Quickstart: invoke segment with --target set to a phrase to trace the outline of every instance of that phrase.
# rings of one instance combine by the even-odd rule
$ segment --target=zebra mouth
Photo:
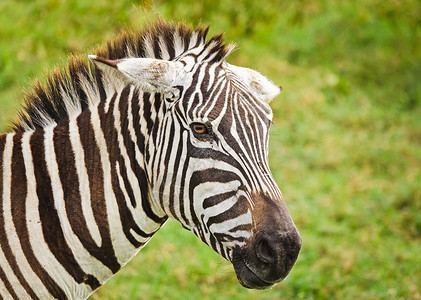
[[[237,278],[240,284],[245,287],[251,289],[266,289],[276,284],[271,282],[266,281],[260,277],[248,267],[244,259],[238,254],[236,255],[234,251],[233,261],[232,261]]]

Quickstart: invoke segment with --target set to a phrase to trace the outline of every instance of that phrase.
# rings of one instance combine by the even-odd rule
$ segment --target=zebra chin
[[[285,279],[289,273],[296,261],[301,247],[301,238],[297,230],[289,230],[291,231],[274,233],[273,231],[257,233],[251,242],[247,246],[234,248],[232,255],[232,263],[238,280],[241,285],[247,288],[254,289],[266,289]]]
[[[250,289],[266,289],[271,287],[276,283],[274,282],[268,282],[262,279],[247,267],[245,263],[241,261],[236,264],[233,264],[239,283],[243,286]]]

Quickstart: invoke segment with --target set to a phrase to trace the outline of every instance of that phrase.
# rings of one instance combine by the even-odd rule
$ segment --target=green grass
[[[272,104],[275,116],[270,141],[270,161],[272,170],[303,238],[303,247],[296,265],[284,282],[267,291],[253,291],[242,288],[237,282],[231,266],[194,236],[172,221],[163,227],[138,256],[96,293],[91,299],[301,299],[421,299],[421,2],[415,0],[397,1],[360,0],[352,1],[305,0],[297,1],[191,1],[121,2],[100,0],[90,4],[84,1],[22,1],[2,0],[0,8],[0,129],[6,130],[22,101],[22,88],[28,89],[32,78],[42,78],[45,71],[58,64],[63,64],[70,53],[79,52],[87,54],[89,49],[111,38],[121,29],[137,27],[158,15],[171,20],[185,20],[191,24],[210,23],[212,34],[226,31],[226,40],[238,42],[239,46],[229,59],[231,63],[256,68],[282,86],[285,90]]]

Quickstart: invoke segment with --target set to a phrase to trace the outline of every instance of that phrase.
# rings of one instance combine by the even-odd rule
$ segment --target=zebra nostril
[[[268,263],[266,264],[273,263],[275,260],[275,254],[273,250],[270,246],[268,241],[266,239],[262,239],[258,244],[256,250],[256,255],[258,259],[264,263]]]

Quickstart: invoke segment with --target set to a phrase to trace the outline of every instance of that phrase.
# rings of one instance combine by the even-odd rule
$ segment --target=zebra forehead
[[[82,56],[75,56],[70,58],[67,67],[58,68],[52,74],[48,74],[44,84],[36,83],[32,90],[26,93],[24,106],[20,109],[18,121],[14,123],[13,130],[18,131],[26,131],[38,128],[44,128],[63,119],[68,119],[73,113],[79,113],[91,104],[97,104],[101,100],[101,94],[106,88],[101,73],[90,65],[86,58]],[[217,35],[206,41],[209,27],[205,26],[199,26],[195,29],[182,23],[176,24],[159,20],[148,25],[142,30],[134,32],[123,32],[112,41],[108,42],[106,46],[100,47],[93,51],[98,56],[109,60],[113,60],[131,57],[146,58],[154,58],[166,60],[177,60],[185,53],[191,52],[200,53],[200,60],[218,64],[222,63],[234,46],[225,44],[222,34]]]
[[[221,110],[227,111],[231,114],[250,118],[253,117],[257,117],[261,119],[267,119],[272,122],[273,114],[272,110],[267,102],[258,95],[249,82],[233,80],[228,76],[227,81],[229,81],[225,91],[219,95],[219,96],[214,107],[216,108],[213,114],[217,117],[220,113]]]

